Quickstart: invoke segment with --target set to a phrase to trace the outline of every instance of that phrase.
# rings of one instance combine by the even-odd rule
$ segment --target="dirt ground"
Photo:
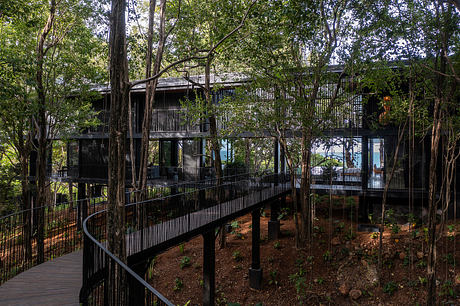
[[[426,297],[426,237],[422,226],[409,231],[408,224],[398,226],[399,231],[386,229],[383,241],[383,269],[378,268],[378,241],[377,234],[356,231],[357,224],[347,217],[351,211],[337,210],[332,211],[332,219],[327,214],[319,213],[316,218],[312,243],[304,250],[296,250],[294,238],[295,227],[292,217],[288,216],[281,220],[281,238],[275,241],[267,241],[267,226],[270,210],[265,210],[261,222],[261,266],[263,270],[262,290],[254,290],[249,287],[248,272],[251,262],[251,215],[246,215],[233,222],[232,233],[227,234],[227,246],[223,249],[216,248],[216,305],[294,305],[298,304],[317,305],[424,305]],[[197,237],[187,242],[164,252],[154,260],[149,271],[152,285],[176,305],[200,305],[202,300],[202,237]],[[438,246],[437,295],[441,304],[460,305],[460,225],[460,221],[448,227]]]

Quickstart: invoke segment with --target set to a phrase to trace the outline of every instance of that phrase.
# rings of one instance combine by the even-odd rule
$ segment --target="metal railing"
[[[274,198],[290,190],[289,177],[283,174],[272,174],[260,176],[252,176],[246,174],[227,177],[219,187],[214,179],[198,182],[184,183],[168,186],[169,192],[165,189],[161,196],[140,202],[127,205],[125,210],[126,238],[126,249],[128,257],[145,256],[140,260],[148,260],[152,250],[159,251],[182,239],[198,234],[208,228],[212,228],[241,214],[254,209],[266,201]],[[107,250],[106,229],[107,211],[103,210],[95,213],[87,218],[84,222],[83,287],[80,293],[80,302],[93,305],[111,304],[107,301],[124,301],[128,304],[139,305],[173,305],[144,280],[144,275],[139,275]],[[122,278],[126,277],[128,285],[109,292],[109,283],[118,281],[110,278],[110,269],[121,271]]]
[[[22,272],[36,265],[74,251],[80,249],[82,245],[81,240],[82,236],[81,225],[84,217],[105,208],[106,201],[106,197],[96,197],[87,199],[75,201],[72,203],[61,203],[54,205],[33,208],[12,213],[0,218],[0,284],[1,284]],[[87,211],[83,213],[79,207],[86,207]]]
[[[152,123],[150,131],[153,132],[199,132],[203,130],[203,128],[199,122],[191,122],[185,114],[186,110],[178,108],[176,109],[154,109],[152,112]]]

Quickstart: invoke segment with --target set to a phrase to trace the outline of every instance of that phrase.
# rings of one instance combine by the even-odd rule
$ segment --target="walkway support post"
[[[249,268],[249,277],[250,287],[259,290],[261,289],[262,277],[262,270],[260,266],[260,211],[261,210],[257,209],[252,212],[252,261],[251,268]]]
[[[215,230],[211,229],[203,234],[203,283],[203,306],[214,306],[215,290],[215,238]]]
[[[359,220],[362,222],[369,222],[368,216],[369,206],[369,202],[366,196],[368,188],[369,172],[369,161],[368,157],[369,155],[368,136],[364,136],[361,138],[362,152],[361,181],[362,193],[363,195],[359,197]]]
[[[278,220],[279,210],[279,203],[280,199],[277,199],[270,204],[270,211],[271,209],[270,215],[270,219],[268,222],[268,239],[271,240],[275,240],[279,238],[280,234],[280,221]]]
[[[128,275],[128,299],[129,305],[135,306],[136,305],[145,305],[145,287],[134,278]],[[144,260],[130,268],[139,275],[145,277],[149,264],[149,260]]]
[[[86,184],[84,183],[78,183],[77,188],[78,188],[78,192],[77,194],[78,198],[77,205],[77,215],[78,213],[77,220],[77,228],[79,231],[82,227],[83,222],[87,216],[87,204],[86,200],[87,196],[86,191]]]

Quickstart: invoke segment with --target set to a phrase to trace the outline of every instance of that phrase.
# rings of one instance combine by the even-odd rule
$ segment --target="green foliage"
[[[191,263],[190,257],[186,256],[184,256],[180,261],[180,268],[182,269],[186,267],[188,267],[192,264]]]
[[[279,214],[277,219],[280,220],[284,220],[289,214],[290,216],[290,208],[286,207],[282,207],[284,208],[281,208],[280,214]]]
[[[275,284],[273,285],[278,286],[279,284],[278,275],[278,271],[276,270],[272,270],[271,272],[270,270],[269,276],[270,278],[268,282],[269,284],[270,285]]]
[[[356,232],[352,231],[354,230],[350,228],[349,231],[348,229],[344,238],[348,241],[353,240],[356,238]]]
[[[240,251],[234,251],[232,254],[232,258],[237,262],[239,262],[243,260],[243,256],[241,255]]]
[[[421,276],[418,277],[420,284],[421,285],[423,286],[427,284],[427,278],[425,277],[419,277]]]
[[[279,241],[278,241],[274,242],[273,248],[274,247],[276,249],[281,249],[281,245]]]
[[[440,289],[439,292],[439,296],[449,296],[453,298],[457,297],[456,296],[454,289],[454,285],[453,285],[452,281],[448,280],[442,284]]]
[[[394,234],[396,234],[400,232],[400,228],[399,225],[395,224],[393,224],[389,227],[391,228],[391,232]]]
[[[428,228],[426,227],[423,228],[425,242],[428,242],[429,235],[428,232]]]
[[[313,228],[315,232],[320,233],[320,234],[325,232],[325,231],[324,227],[320,226],[314,226]]]
[[[422,268],[426,268],[427,264],[423,259],[419,261],[416,265],[417,267]]]
[[[22,173],[28,170],[28,165],[21,161],[27,158],[32,147],[31,136],[37,126],[38,111],[45,109],[47,124],[47,137],[65,139],[76,133],[81,129],[96,124],[95,113],[90,106],[91,99],[98,95],[90,92],[91,86],[104,81],[107,58],[106,45],[95,33],[94,29],[98,28],[102,17],[99,3],[94,2],[73,0],[57,1],[55,15],[50,33],[44,41],[44,60],[38,63],[37,39],[50,16],[50,1],[35,1],[13,0],[20,13],[10,15],[0,14],[1,33],[0,38],[0,120],[0,147],[12,148],[10,159],[6,163],[1,155],[0,180],[0,214],[3,201],[2,197],[4,192],[10,192],[11,188],[3,188],[2,183],[5,178],[5,172],[10,169],[9,164],[16,166],[9,185],[16,189],[13,195],[18,196],[20,189],[20,181],[26,179]],[[39,63],[43,65],[44,105],[40,103],[38,96],[39,91],[37,78],[40,67]]]
[[[456,265],[455,258],[453,254],[451,253],[449,253],[444,256],[444,261],[453,267],[457,266]]]
[[[184,285],[182,279],[178,278],[175,278],[175,283],[173,289],[173,291],[180,291],[183,287]]]
[[[386,283],[383,288],[383,292],[389,294],[390,296],[394,294],[394,293],[398,288],[398,284],[392,281],[390,281]]]
[[[228,174],[231,175],[242,174],[247,173],[250,171],[249,170],[245,164],[244,161],[238,160],[234,160],[236,161],[227,161],[224,166],[224,171],[228,171]]]
[[[321,166],[326,168],[330,168],[338,166],[343,166],[343,163],[339,161],[336,159],[326,156],[322,156],[321,154],[315,153],[313,153],[311,159],[311,166],[313,167],[317,166]]]
[[[239,221],[237,220],[233,221],[232,220],[231,226],[233,231],[235,231],[239,229],[240,228]]]
[[[404,257],[403,264],[403,266],[408,266],[410,262],[409,256],[405,256],[407,257]]]
[[[324,253],[323,254],[323,258],[325,262],[330,262],[332,259],[332,255],[330,251],[328,250]]]
[[[315,281],[318,285],[322,285],[324,283],[324,279],[320,277],[315,280]]]
[[[157,257],[155,256],[150,262],[148,267],[147,270],[147,276],[148,280],[152,279],[154,272],[154,268],[157,261]]]
[[[236,236],[236,238],[240,239],[244,239],[244,235],[240,232],[240,228],[239,221],[236,220],[231,223],[231,227],[232,229],[231,234]]]
[[[335,228],[336,233],[337,232],[341,232],[344,228],[345,227],[345,223],[344,222],[340,222],[340,224],[339,222]]]
[[[345,203],[347,208],[355,208],[358,204],[356,198],[352,196],[350,196],[345,198]]]
[[[293,282],[296,289],[297,294],[297,298],[300,300],[305,296],[307,287],[305,271],[300,267],[298,272],[294,274],[289,275],[289,279]]]

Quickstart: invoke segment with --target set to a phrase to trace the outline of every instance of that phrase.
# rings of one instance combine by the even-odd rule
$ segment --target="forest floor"
[[[220,250],[216,244],[216,305],[294,305],[298,304],[321,305],[424,305],[426,297],[426,263],[427,251],[426,234],[422,226],[409,230],[408,224],[393,224],[388,226],[383,236],[383,267],[379,270],[378,263],[379,238],[377,233],[356,232],[357,224],[349,218],[342,218],[352,212],[341,209],[332,210],[332,218],[328,216],[328,209],[318,209],[314,227],[313,242],[304,250],[296,250],[294,238],[295,226],[291,215],[281,219],[281,238],[271,242],[267,238],[268,209],[261,219],[261,266],[263,270],[262,290],[254,290],[249,287],[248,270],[251,264],[251,214],[244,216],[233,222],[232,233],[228,234],[226,247]],[[202,300],[202,237],[197,237],[156,257],[149,270],[151,282],[155,288],[176,305],[200,305]],[[440,304],[460,305],[460,223],[451,222],[438,244],[437,294]]]

